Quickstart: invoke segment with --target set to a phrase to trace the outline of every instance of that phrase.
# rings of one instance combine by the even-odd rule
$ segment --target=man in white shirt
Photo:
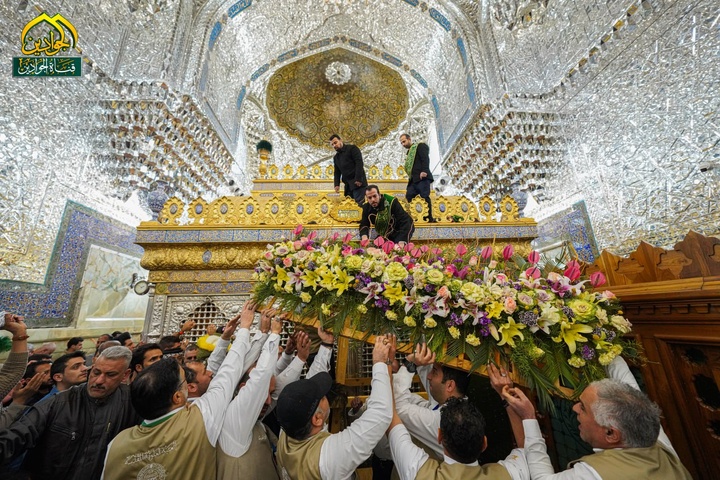
[[[388,436],[394,462],[401,480],[420,479],[477,480],[484,479],[529,480],[529,470],[521,449],[514,449],[506,459],[495,464],[478,465],[478,458],[487,445],[485,434],[485,421],[478,409],[466,399],[451,397],[440,410],[441,421],[437,441],[443,448],[443,462],[433,459],[424,451],[413,443],[396,410],[388,431]]]
[[[690,480],[691,476],[681,463],[660,425],[660,411],[657,405],[641,392],[625,361],[619,356],[608,367],[609,379],[593,382],[584,390],[573,409],[578,416],[580,437],[592,446],[596,452],[570,464],[569,469],[556,474],[546,451],[546,446],[535,417],[535,408],[521,390],[507,387],[503,388],[503,396],[510,406],[522,418],[525,436],[525,452],[533,480],[645,480]]]
[[[224,413],[231,401],[234,390],[244,370],[243,361],[249,346],[249,329],[254,319],[255,305],[251,302],[246,302],[241,313],[230,322],[240,322],[240,329],[233,345],[205,394],[192,403],[187,403],[188,392],[184,370],[173,357],[165,358],[143,370],[131,386],[132,403],[138,413],[145,419],[141,425],[122,431],[109,445],[103,472],[103,479],[152,478],[195,479],[216,477],[216,455],[215,446],[223,424]]]
[[[239,393],[231,403],[225,415],[224,425],[218,443],[218,479],[233,479],[241,477],[267,479],[278,477],[273,456],[278,437],[261,421],[274,407],[277,397],[287,383],[277,385],[275,376],[278,346],[282,327],[282,319],[278,317],[272,321],[271,332],[264,346],[256,366],[243,377]],[[328,371],[332,350],[326,345],[333,345],[334,338],[332,334],[319,329],[318,333],[323,343],[305,378],[310,378],[319,373]],[[284,380],[291,378],[298,380],[309,350],[309,340],[304,332],[299,337],[302,360],[296,375],[283,376]],[[274,316],[276,312],[272,310],[270,314]],[[289,368],[285,368],[281,375]]]
[[[417,366],[417,373],[428,394],[428,401],[410,391],[413,374],[402,367],[394,377],[394,386],[395,404],[399,417],[411,436],[420,442],[425,446],[428,453],[432,452],[437,460],[443,459],[444,449],[437,441],[437,433],[440,427],[440,407],[450,398],[466,398],[466,392],[470,378],[468,373],[435,362],[435,354],[429,350],[425,344],[418,344],[413,355],[408,356],[409,360]]]
[[[282,429],[277,450],[277,458],[283,477],[298,480],[322,479],[327,480],[344,480],[352,477],[357,467],[369,457],[374,447],[383,435],[390,422],[392,414],[392,397],[390,381],[389,366],[394,356],[394,337],[377,336],[373,353],[371,394],[368,399],[366,412],[342,432],[331,434],[325,430],[331,407],[326,397],[332,386],[332,379],[329,374],[322,372],[308,379],[299,380],[287,386],[279,396],[276,413]]]

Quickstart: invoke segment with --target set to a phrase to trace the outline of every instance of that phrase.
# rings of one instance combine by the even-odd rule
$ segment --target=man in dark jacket
[[[350,144],[344,144],[341,138],[334,133],[330,138],[331,145],[337,152],[333,158],[334,164],[334,186],[335,192],[339,192],[339,187],[341,178],[344,184],[344,195],[352,197],[361,207],[365,199],[365,189],[367,182],[361,151],[357,146]]]
[[[404,167],[409,177],[406,193],[406,199],[409,203],[418,195],[425,200],[428,206],[428,216],[426,219],[431,223],[437,221],[433,218],[432,211],[432,205],[430,197],[431,185],[434,179],[430,170],[429,157],[429,148],[427,144],[423,143],[413,143],[409,135],[405,133],[400,136],[400,143],[407,151]]]
[[[101,477],[107,445],[122,430],[138,424],[141,420],[131,405],[129,388],[121,383],[130,375],[129,366],[132,354],[126,347],[117,346],[108,348],[101,353],[89,373],[88,382],[59,393],[33,406],[25,415],[6,430],[0,431],[0,462],[6,462],[29,448],[22,470],[27,471],[32,479],[44,479],[93,480]]]
[[[381,194],[377,185],[369,185],[366,190],[367,202],[363,207],[363,211],[359,229],[361,239],[369,238],[371,223],[378,235],[397,243],[409,242],[415,230],[413,220],[410,216],[402,207],[397,199],[391,195]]]

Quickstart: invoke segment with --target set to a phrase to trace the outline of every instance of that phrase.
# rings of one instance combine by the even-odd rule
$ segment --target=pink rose
[[[295,250],[299,250],[302,248],[303,244],[300,240],[297,240],[293,242],[293,247]]]
[[[510,297],[506,297],[505,300],[504,305],[504,309],[506,313],[511,314],[517,309],[517,305],[515,300],[514,299]]]
[[[491,246],[485,246],[481,251],[481,257],[485,260],[487,260],[491,258],[493,254],[493,250]]]
[[[492,269],[496,268],[497,264],[497,261],[493,260],[489,262],[488,267],[488,268]]]
[[[437,294],[439,297],[446,298],[450,298],[451,294],[451,293],[447,286],[443,286],[438,290]]]
[[[476,266],[478,262],[478,260],[477,256],[473,255],[469,260],[468,262],[469,266]]]
[[[528,268],[525,272],[526,276],[530,278],[537,279],[540,277],[541,273],[539,269],[535,266]]]
[[[347,256],[351,255],[353,250],[351,246],[347,245],[343,247],[341,252],[343,256]]]
[[[462,244],[458,244],[455,248],[456,253],[460,256],[465,255],[466,252],[467,254],[467,248]]]
[[[590,282],[593,287],[596,288],[606,283],[606,279],[603,273],[599,271],[595,272],[590,275]]]
[[[287,257],[283,259],[283,264],[285,267],[289,267],[292,266],[292,259]]]
[[[528,261],[532,264],[534,265],[538,263],[540,259],[540,256],[538,252],[533,250],[528,256]]]
[[[271,251],[270,253],[269,251],[264,253],[264,258],[268,260],[269,260],[273,259],[273,255]]]
[[[514,247],[511,245],[506,245],[502,251],[502,255],[505,261],[509,261],[512,257],[514,254]]]

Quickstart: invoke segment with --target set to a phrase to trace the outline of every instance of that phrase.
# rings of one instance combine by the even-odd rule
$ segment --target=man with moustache
[[[129,349],[121,346],[106,348],[99,356],[90,371],[87,383],[72,387],[32,406],[26,415],[14,423],[6,430],[0,431],[0,462],[7,462],[22,452],[29,449],[22,469],[32,478],[43,479],[48,478],[73,480],[100,479],[107,447],[110,442],[120,431],[139,423],[140,419],[131,405],[129,388],[121,383],[130,375],[129,365],[132,355]]]
[[[414,222],[408,213],[403,208],[395,197],[385,194],[381,194],[378,185],[368,185],[366,189],[367,202],[363,207],[362,217],[360,222],[359,233],[363,240],[369,238],[371,224],[375,229],[377,234],[393,242],[401,244],[409,242],[415,230]]]

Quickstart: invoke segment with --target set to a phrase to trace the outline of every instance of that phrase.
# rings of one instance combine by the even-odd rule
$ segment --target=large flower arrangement
[[[532,251],[527,259],[516,255],[512,245],[505,246],[501,255],[488,246],[481,249],[460,244],[449,250],[409,244],[401,247],[380,237],[372,241],[352,242],[350,234],[341,239],[338,235],[320,241],[315,231],[304,235],[301,226],[294,231],[294,238],[268,247],[255,269],[255,300],[261,303],[271,298],[280,302],[282,308],[305,317],[318,318],[327,327],[338,331],[347,326],[369,334],[392,332],[412,343],[423,341],[443,359],[464,355],[470,362],[472,371],[498,358],[513,365],[528,387],[535,389],[542,405],[551,408],[550,394],[563,394],[558,386],[570,387],[577,396],[589,382],[605,377],[604,367],[621,353],[637,357],[636,345],[622,338],[632,326],[623,316],[617,298],[609,290],[599,293],[590,289],[600,287],[606,281],[599,271],[584,280],[579,263],[571,260],[562,270],[539,267],[540,255]]]

